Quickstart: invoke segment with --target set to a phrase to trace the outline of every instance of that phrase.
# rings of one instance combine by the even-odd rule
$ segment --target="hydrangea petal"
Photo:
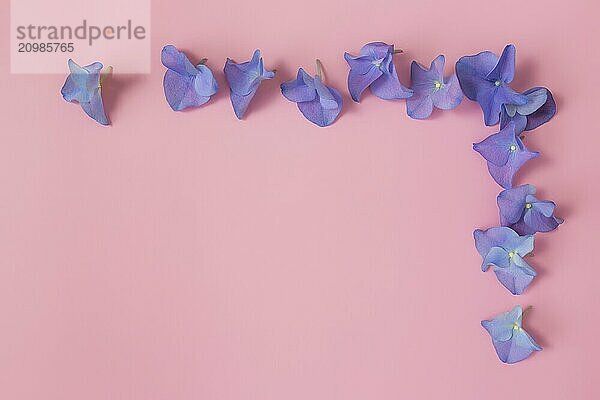
[[[506,341],[511,339],[513,335],[514,325],[516,324],[521,325],[522,311],[523,313],[521,306],[515,306],[512,310],[503,313],[495,317],[494,319],[481,321],[482,326],[485,328],[493,339],[501,341]]]
[[[486,78],[489,73],[496,65],[498,58],[495,54],[489,51],[484,51],[475,55],[462,57],[457,61],[455,69],[460,85],[465,96],[473,101],[477,101],[477,95],[481,90],[490,86],[491,82]]]
[[[474,150],[478,152],[485,158],[488,163],[488,170],[496,182],[504,188],[508,188],[512,187],[513,178],[517,171],[529,160],[538,156],[539,152],[532,152],[527,149],[521,140],[515,133],[515,124],[512,121],[497,133],[490,136],[482,141],[473,145]]]
[[[553,97],[551,92],[546,88],[547,94],[546,102],[539,108],[534,112],[527,116],[527,123],[525,129],[527,131],[532,130],[542,125],[550,120],[556,113],[556,104]],[[533,88],[531,90],[535,90],[538,88]],[[528,94],[529,91],[526,91],[525,94]]]
[[[494,227],[485,231],[477,230],[474,232],[475,244],[478,251],[482,258],[482,264],[481,268],[484,273],[493,265],[495,274],[500,283],[508,289],[512,294],[517,295],[522,294],[536,276],[536,272],[521,258],[533,250],[533,245],[534,241],[533,236],[519,236],[516,232],[509,228],[505,227]]]
[[[100,74],[103,67],[102,63],[96,62],[83,67],[79,66],[75,61],[69,58],[68,63],[70,73],[67,77],[61,91],[61,95],[66,101],[79,104],[85,113],[100,124],[105,126],[110,124],[105,112],[103,104],[100,78]]]
[[[514,77],[515,67],[516,49],[514,45],[510,44],[504,48],[502,53],[497,63],[492,71],[487,75],[487,79],[491,81],[495,81],[497,80],[506,83],[510,83]]]
[[[187,108],[193,107],[197,107],[206,103],[218,90],[218,84],[213,75],[211,70],[206,66],[201,64],[196,67],[191,63],[185,54],[172,45],[166,45],[161,52],[161,60],[164,66],[167,67],[163,80],[163,85],[166,101],[174,111],[181,111]]]
[[[531,283],[536,276],[525,273],[522,269],[511,266],[507,268],[494,268],[494,272],[499,282],[513,295],[521,295]]]
[[[516,113],[516,106],[512,105],[504,105],[503,109],[501,113],[500,122],[500,128],[502,129],[508,125],[508,123],[513,122],[515,125],[515,133],[518,135],[522,133],[526,128],[528,120],[528,117]],[[515,112],[514,116],[512,117],[509,116],[506,110],[510,106],[512,106]]]
[[[69,102],[80,102],[83,98],[83,101],[89,101],[90,96],[89,92],[82,90],[78,84],[75,74],[70,74],[66,79],[64,84],[61,90],[61,94],[63,97],[63,99]]]
[[[197,69],[197,74],[194,79],[194,86],[195,90],[200,96],[204,96],[209,97],[213,95],[217,92],[219,88],[218,83],[214,77],[212,71],[205,65],[199,65],[195,68]]]
[[[85,113],[96,121],[102,125],[106,126],[110,124],[105,112],[101,95],[101,89],[97,88],[91,96],[89,102],[80,104]]]
[[[253,91],[246,95],[239,95],[231,91],[230,94],[230,98],[232,105],[235,114],[238,119],[242,119],[247,110],[248,107],[256,92],[257,91]]]
[[[420,119],[425,119],[431,115],[434,106],[441,109],[450,109],[455,107],[461,102],[463,95],[457,80],[454,74],[446,83],[443,78],[443,72],[445,60],[444,56],[440,55],[433,60],[429,69],[424,68],[414,60],[411,65],[411,75],[413,95],[407,99],[407,113],[411,118]]]
[[[498,355],[501,361],[508,364],[511,364],[519,362],[529,357],[533,352],[542,350],[529,335],[525,331],[521,330],[513,335],[513,340],[507,341],[493,341],[493,344]]]
[[[474,231],[474,236],[476,248],[481,256],[485,257],[492,247],[500,246],[511,239],[518,238],[518,234],[509,227],[494,227],[483,231],[478,229]]]
[[[511,146],[517,147],[517,142],[514,124],[509,124],[508,126],[496,133],[489,136],[482,141],[473,145],[473,149],[482,155],[488,162],[498,166],[502,166],[506,164],[511,154]]]
[[[461,103],[463,98],[463,94],[459,84],[457,76],[453,73],[444,83],[443,87],[438,91],[434,92],[431,96],[435,107],[441,109],[446,110],[450,110],[456,107]]]
[[[179,74],[184,75],[194,75],[197,73],[196,68],[189,60],[187,56],[182,52],[178,50],[175,46],[171,45],[167,45],[162,48],[161,54],[161,61],[164,66],[170,70],[172,70]]]
[[[338,99],[335,97],[331,88],[329,88],[323,84],[320,77],[316,76],[314,80],[315,89],[319,97],[320,104],[324,110],[337,110],[339,107],[339,98],[341,98],[341,94]]]
[[[513,188],[504,190],[498,195],[497,199],[500,215],[500,221],[502,226],[509,226],[518,222],[521,218],[525,210],[526,196],[535,194],[536,188],[532,185],[526,184]],[[517,233],[521,233],[518,230]]]
[[[501,127],[505,126],[511,121],[515,122],[517,135],[524,131],[532,130],[549,121],[556,114],[556,104],[550,91],[546,88],[537,87],[529,89],[523,93],[528,99],[528,103],[522,106],[506,105],[503,108],[500,120]],[[544,98],[544,103],[539,105]]]
[[[488,170],[493,179],[503,188],[511,188],[514,176],[523,165],[528,161],[539,156],[539,152],[532,152],[523,147],[521,151],[512,152],[509,157],[509,159],[506,164],[502,166],[498,166],[488,162]]]
[[[510,252],[513,252],[523,257],[532,252],[534,248],[534,235],[527,235],[521,236],[515,233],[515,236],[506,239],[501,245],[504,249]]]
[[[352,56],[352,55],[346,52],[344,54],[344,58],[349,65],[352,72],[358,75],[363,75],[368,73],[371,69],[376,68],[373,62],[374,58],[367,55]]]
[[[523,312],[521,306],[516,306],[512,311],[502,314],[491,320],[485,320],[481,322],[482,326],[486,329],[492,338],[492,342],[499,359],[503,362],[511,364],[521,361],[529,357],[533,352],[543,350],[535,341],[522,327],[522,318]]]
[[[295,102],[302,102],[311,101],[316,98],[317,94],[314,83],[312,83],[312,78],[301,68],[300,68],[297,75],[297,79],[282,83],[280,87],[283,95],[289,100]],[[306,83],[307,81],[311,83],[310,85]]]
[[[252,59],[246,62],[240,63],[236,63],[228,58],[224,67],[224,73],[230,87],[230,95],[231,101],[235,114],[238,119],[242,119],[246,111],[260,84],[263,80],[275,78],[275,72],[264,69],[264,63],[260,52],[257,48],[253,54]]]
[[[548,89],[548,96],[545,103],[533,113],[527,116],[527,125],[525,126],[525,130],[528,131],[532,130],[544,124],[552,119],[556,113],[556,104],[552,95]]]
[[[510,264],[509,259],[508,252],[504,249],[500,247],[492,247],[487,254],[484,259],[482,265],[482,271],[486,272],[489,266],[493,266],[501,268],[508,268]]]
[[[75,102],[83,103],[91,101],[91,98],[100,84],[100,72],[104,66],[100,63],[96,62],[83,67],[79,66],[76,62],[69,58],[68,63],[70,73],[65,82],[61,91],[64,99],[70,102],[77,101]]]
[[[498,86],[491,82],[488,81],[489,85],[481,85],[481,89],[477,95],[477,100],[481,107],[483,112],[485,125],[490,126],[498,124],[500,119],[500,114],[502,110],[502,105],[509,104],[521,105],[527,103],[527,97],[516,92],[510,88],[502,84]]]
[[[307,102],[301,102],[297,103],[299,109],[305,117],[310,121],[321,127],[329,126],[333,123],[341,111],[343,102],[341,95],[337,90],[330,88],[331,93],[334,99],[337,101],[338,107],[334,109],[324,109],[319,99]]]
[[[519,106],[515,106],[515,111],[521,115],[528,116],[536,111],[547,102],[548,96],[548,91],[544,88],[540,88],[528,92],[530,93],[524,93],[527,97],[528,101],[526,104]]]
[[[387,57],[388,55],[393,54],[394,49],[394,45],[389,45],[383,42],[373,42],[365,45],[360,49],[360,55],[367,56],[373,60],[382,59]]]
[[[210,96],[203,96],[199,94],[194,85],[194,76],[182,75],[172,70],[167,70],[165,73],[163,83],[165,97],[168,103],[173,110],[180,111],[190,107],[196,107],[206,103],[210,100]]]
[[[546,217],[551,217],[554,212],[556,206],[554,202],[545,200],[541,201],[536,199],[532,201],[532,207],[533,209],[538,211],[543,215]],[[530,201],[528,196],[525,201]]]
[[[405,87],[400,83],[394,63],[390,62],[389,70],[384,72],[380,77],[371,84],[370,89],[373,94],[378,97],[385,100],[390,100],[405,99],[411,97],[413,93],[412,90]]]
[[[300,68],[296,79],[281,84],[281,90],[283,95],[289,100],[297,103],[298,108],[307,119],[319,126],[324,127],[333,123],[336,119],[341,111],[343,104],[342,96],[336,89],[326,86],[322,81],[320,75],[313,78],[308,75],[302,68]]]
[[[411,118],[418,119],[425,119],[429,117],[432,113],[434,108],[433,103],[432,97],[423,93],[417,95],[416,94],[407,99],[406,105],[407,107],[407,113]]]
[[[534,277],[537,275],[536,271],[531,267],[519,253],[516,253],[511,259],[512,264],[516,267],[520,269],[525,273]],[[526,236],[533,237],[533,235],[532,235],[528,235]]]
[[[509,226],[521,235],[525,235],[532,234],[536,232],[547,232],[557,228],[564,221],[553,215],[555,206],[553,202],[543,200],[543,202],[535,198],[535,188],[531,185],[523,185],[518,187],[502,191],[498,196],[497,200],[500,213],[501,224],[505,226]]]
[[[346,52],[344,56],[350,66],[351,70],[348,76],[348,88],[352,98],[354,101],[359,102],[362,94],[373,82],[383,75],[383,73],[380,69],[376,67],[370,59],[364,56],[354,58]]]
[[[261,60],[260,50],[257,49],[253,54],[252,59],[246,62],[240,63],[236,63],[232,60],[228,58],[225,65],[224,70],[231,91],[236,94],[242,96],[247,95],[256,90],[261,81],[263,73],[263,67]]]
[[[553,230],[557,228],[561,222],[563,221],[552,216],[548,217],[542,214],[539,210],[533,208],[525,212],[523,219],[524,223],[528,226],[533,230],[537,232],[548,232]]]
[[[466,56],[459,59],[456,65],[456,70],[460,85],[463,91],[468,98],[479,103],[483,111],[485,124],[489,126],[495,125],[499,122],[502,106],[506,104],[523,105],[527,103],[527,97],[512,90],[506,85],[513,79],[514,71],[514,45],[506,46],[499,60],[492,52],[483,52],[473,56]]]

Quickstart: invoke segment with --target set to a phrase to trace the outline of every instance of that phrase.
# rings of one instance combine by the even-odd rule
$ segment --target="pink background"
[[[270,1],[152,2],[152,74],[118,75],[106,84],[105,99],[114,126],[102,129],[58,95],[64,75],[9,75],[9,39],[1,37],[0,243],[0,398],[9,400],[204,399],[345,399],[594,399],[600,396],[597,376],[600,296],[599,284],[598,229],[600,225],[597,128],[600,57],[598,50],[598,8],[593,1],[411,2],[324,0],[293,3]],[[517,183],[536,183],[542,198],[553,198],[566,222],[553,234],[539,235],[532,264],[540,274],[524,296],[513,298],[490,273],[481,273],[471,230],[497,224],[495,197],[499,190],[470,144],[495,131],[484,127],[479,106],[468,101],[452,112],[437,113],[428,122],[408,119],[403,102],[383,102],[367,94],[360,105],[350,102],[345,85],[347,66],[341,55],[375,39],[395,44],[407,53],[395,59],[402,80],[407,84],[409,60],[427,62],[443,51],[449,72],[458,57],[488,48],[499,53],[507,42],[517,44],[517,90],[545,84],[554,92],[560,111],[553,121],[527,136],[526,145],[544,154],[520,172]],[[202,109],[174,114],[163,99],[160,48],[169,42],[187,50],[194,61],[206,56],[222,87],[216,97]],[[305,121],[294,105],[280,96],[278,84],[293,77],[299,66],[312,70],[316,56],[324,62],[328,82],[345,93],[344,111],[336,125],[322,130]],[[524,324],[546,349],[518,365],[501,365],[479,321],[518,304],[535,306]],[[234,119],[221,70],[226,57],[246,60],[260,46],[268,66],[278,70],[276,81],[264,82],[243,123]],[[8,0],[1,0],[2,27],[8,24]]]

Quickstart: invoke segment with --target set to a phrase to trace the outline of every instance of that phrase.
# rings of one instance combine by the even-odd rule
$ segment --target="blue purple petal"
[[[301,67],[298,71],[297,79],[288,81],[281,84],[281,90],[284,97],[293,102],[302,102],[311,101],[316,98],[317,94],[313,80]]]
[[[441,109],[450,109],[455,107],[461,102],[463,95],[455,75],[452,75],[446,82],[443,77],[443,73],[445,60],[444,56],[441,55],[432,61],[429,70],[423,67],[413,60],[411,66],[411,75],[413,95],[407,99],[407,113],[411,118],[420,119],[425,119],[431,115],[434,106]]]
[[[515,67],[516,49],[514,45],[510,44],[504,47],[504,49],[493,70],[487,75],[487,79],[491,81],[501,81],[505,83],[510,83],[514,77]]]
[[[260,84],[263,80],[275,78],[275,72],[264,69],[264,63],[260,52],[257,48],[254,53],[251,60],[241,63],[236,63],[230,59],[227,59],[224,68],[225,77],[230,87],[230,97],[235,114],[238,119],[242,119],[246,111]]]
[[[504,188],[508,188],[512,187],[513,178],[517,171],[529,160],[538,156],[539,152],[532,152],[527,149],[520,138],[516,134],[514,122],[511,122],[497,133],[492,135],[480,142],[473,145],[474,150],[480,153],[486,160],[490,174],[497,183]]]
[[[390,62],[389,67],[380,77],[371,84],[370,88],[372,93],[379,98],[386,100],[392,100],[405,99],[411,97],[414,91],[403,86],[400,82],[393,62]]]
[[[500,213],[500,221],[503,226],[509,226],[521,235],[525,235],[532,234],[536,232],[547,232],[557,228],[563,221],[562,219],[554,216],[554,212],[555,206],[553,202],[544,200],[539,200],[534,196],[536,188],[531,185],[523,185],[518,187],[502,191],[498,196],[497,200]]]
[[[551,93],[547,88],[536,87],[527,90],[523,94],[527,96],[528,100],[526,104],[521,106],[509,105],[505,105],[503,108],[500,121],[501,127],[505,126],[511,121],[515,122],[517,135],[524,131],[532,130],[549,121],[556,114],[556,104]]]
[[[171,108],[175,111],[180,111],[192,107],[197,107],[206,103],[218,90],[218,84],[213,75],[211,70],[206,66],[201,64],[195,67],[189,60],[187,56],[172,45],[166,45],[161,52],[161,60],[163,64],[167,69],[164,76],[163,85],[166,100]]]
[[[510,228],[506,227],[493,227],[484,231],[478,229],[474,231],[475,244],[480,256],[485,257],[492,247],[500,246],[504,243],[513,238],[518,237],[518,234]]]
[[[523,105],[527,103],[527,97],[514,91],[508,87],[514,76],[515,50],[513,45],[507,45],[500,58],[490,52],[482,52],[473,56],[465,56],[457,61],[456,70],[460,85],[465,95],[470,99],[478,102],[483,110],[485,125],[492,126],[499,122],[503,104]]]
[[[361,49],[359,56],[353,56],[348,53],[344,53],[344,57],[350,67],[348,78],[348,88],[353,100],[359,102],[362,94],[367,87],[371,87],[371,92],[376,96],[383,99],[388,100],[408,98],[412,95],[412,91],[404,87],[399,81],[395,67],[393,63],[394,47],[390,45],[380,42],[375,42],[364,45]]]
[[[341,111],[343,104],[342,96],[337,90],[324,84],[319,76],[312,78],[300,67],[296,79],[281,84],[281,89],[283,96],[289,100],[297,103],[298,108],[307,119],[319,126],[324,127],[333,123],[336,119]]]

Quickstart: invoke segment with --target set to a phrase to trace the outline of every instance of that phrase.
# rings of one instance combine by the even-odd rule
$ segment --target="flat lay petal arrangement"
[[[533,254],[536,233],[553,231],[565,221],[555,215],[555,202],[537,199],[535,186],[528,184],[513,186],[514,178],[525,163],[540,156],[539,152],[527,148],[524,142],[525,135],[549,121],[557,113],[556,103],[550,90],[544,87],[533,87],[520,94],[509,86],[515,77],[516,49],[512,44],[507,45],[499,56],[491,51],[461,57],[455,64],[455,74],[444,76],[445,55],[439,55],[427,65],[413,60],[410,67],[411,86],[404,86],[398,76],[393,57],[403,52],[383,42],[372,42],[363,46],[356,56],[346,51],[343,56],[349,67],[347,87],[351,99],[358,104],[367,89],[381,100],[406,100],[406,113],[412,119],[426,119],[436,110],[450,110],[458,106],[465,97],[480,104],[485,126],[499,126],[498,131],[472,146],[484,160],[490,175],[502,190],[497,197],[499,216],[498,226],[473,231],[475,247],[482,259],[481,270],[485,273],[491,268],[500,284],[514,296],[525,294],[538,274],[527,261]],[[172,45],[165,45],[161,53],[161,61],[166,69],[163,81],[165,101],[174,112],[205,106],[218,91],[219,86],[205,58],[193,64],[186,54]],[[318,127],[328,127],[339,119],[344,104],[342,94],[335,88],[326,84],[323,65],[317,59],[315,74],[299,67],[296,77],[279,84],[282,96],[296,105],[302,116]],[[482,326],[489,334],[498,357],[504,363],[511,364],[521,361],[542,349],[523,327],[523,317],[530,310],[518,306],[489,320],[480,321]],[[102,99],[102,82],[111,72],[98,61],[82,67],[68,59],[69,74],[61,90],[64,100],[80,105],[84,112],[101,125],[110,125]],[[258,48],[249,60],[239,63],[227,58],[223,70],[235,116],[243,119],[263,81],[274,79],[277,70],[268,70]]]

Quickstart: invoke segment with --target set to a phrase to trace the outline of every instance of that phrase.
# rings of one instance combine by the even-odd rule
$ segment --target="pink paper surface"
[[[10,75],[8,35],[0,36],[0,111],[0,398],[9,400],[206,399],[220,400],[499,399],[599,399],[597,374],[600,300],[598,115],[598,6],[594,1],[404,2],[342,0],[292,2],[270,1],[152,2],[152,74],[115,76],[104,88],[112,128],[102,128],[86,117],[78,106],[65,103],[59,94],[65,75]],[[535,183],[542,198],[554,199],[565,222],[556,232],[538,236],[532,264],[540,274],[524,296],[512,297],[490,273],[482,274],[471,231],[497,225],[496,186],[471,144],[496,131],[485,127],[479,106],[467,100],[454,111],[437,113],[427,122],[408,119],[404,102],[384,102],[367,93],[360,105],[350,101],[345,84],[348,69],[342,54],[375,39],[393,43],[406,52],[395,59],[402,80],[407,84],[410,59],[426,64],[443,52],[449,73],[458,57],[488,49],[499,53],[507,42],[517,45],[516,90],[548,85],[557,100],[559,112],[551,122],[528,135],[526,146],[543,154],[519,172],[517,183]],[[202,109],[174,114],[163,99],[160,48],[170,42],[187,51],[194,61],[206,56],[221,85],[221,91]],[[280,94],[278,84],[293,77],[301,65],[312,72],[316,56],[325,63],[327,82],[345,93],[344,110],[339,121],[326,130],[313,126]],[[488,336],[478,323],[518,304],[535,306],[524,324],[545,349],[519,365],[505,366],[497,359]],[[277,79],[263,83],[243,123],[235,119],[221,70],[226,57],[246,61],[259,46],[269,67],[278,69]],[[1,25],[8,24],[8,0],[1,0]]]

